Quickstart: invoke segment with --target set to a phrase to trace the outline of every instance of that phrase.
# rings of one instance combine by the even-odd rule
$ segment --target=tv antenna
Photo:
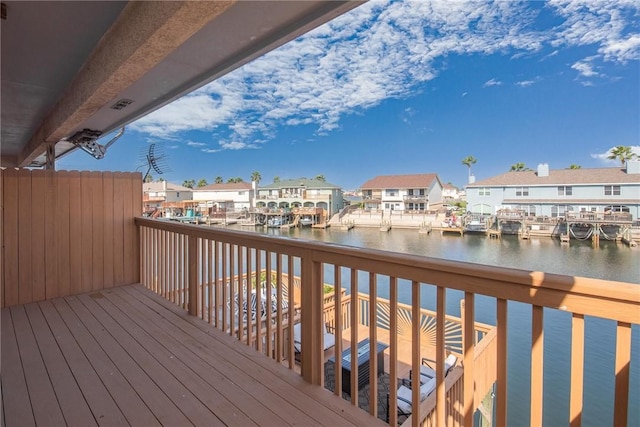
[[[159,175],[161,175],[165,172],[169,171],[169,168],[167,166],[167,156],[164,154],[162,145],[157,143],[151,143],[148,148],[147,152],[144,155],[143,153],[142,160],[146,163],[140,167],[147,166],[147,170],[143,178],[143,182],[147,182],[146,181],[152,169]]]

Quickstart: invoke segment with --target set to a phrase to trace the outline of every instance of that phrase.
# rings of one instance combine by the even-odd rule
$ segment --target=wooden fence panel
[[[81,293],[83,289],[82,286],[83,281],[82,278],[82,223],[81,182],[80,184],[81,177],[80,172],[75,171],[71,171],[68,182],[69,186],[69,233],[70,231],[69,250],[70,293],[73,294]]]
[[[113,173],[109,172],[102,173],[103,181],[103,227],[104,237],[103,242],[104,246],[103,255],[103,283],[106,288],[111,287],[115,284],[114,275],[114,190],[114,182]]]
[[[19,286],[18,299],[18,304],[24,304],[33,301],[32,282],[32,274],[31,263],[32,259],[31,248],[31,191],[31,174],[29,170],[18,170],[18,234],[19,232],[18,251]]]
[[[56,203],[58,193],[56,175],[55,171],[48,170],[44,172],[46,185],[45,188],[45,199],[43,212],[45,212],[44,219],[45,268],[45,299],[49,299],[58,297],[59,293],[58,267],[59,259],[58,255],[59,249],[57,238]]]
[[[45,174],[38,173],[31,176],[31,188],[32,194],[31,205],[34,207],[31,210],[31,248],[32,273],[32,299],[36,301],[45,300],[46,272],[45,266],[46,262],[44,234],[45,220],[45,193],[46,189]]]
[[[17,171],[14,169],[8,169],[3,171],[3,207],[2,212],[3,218],[2,222],[3,228],[2,233],[3,243],[3,293],[3,304],[8,306],[18,304],[19,296],[19,265],[18,261],[19,257],[18,250],[19,239],[18,226],[18,186]]]
[[[0,220],[3,248],[0,275],[0,305],[4,307],[106,288],[111,286],[138,282],[140,273],[138,232],[133,217],[142,213],[142,183],[140,173],[124,173],[1,169],[0,194],[3,208]]]

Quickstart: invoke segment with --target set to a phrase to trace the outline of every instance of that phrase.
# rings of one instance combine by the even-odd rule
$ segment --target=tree
[[[251,181],[254,182],[260,182],[262,177],[261,178],[261,174],[258,171],[254,171],[251,175]]]
[[[315,177],[315,180],[323,182],[326,182],[326,179],[324,175],[320,174]]]
[[[608,159],[613,160],[619,159],[623,168],[627,160],[631,160],[638,156],[632,151],[631,146],[617,146],[609,150],[610,156],[609,154]]]
[[[470,181],[471,173],[471,165],[475,164],[477,163],[477,159],[472,156],[467,156],[462,160],[462,164],[466,165],[468,168],[468,173],[469,179]]]
[[[158,178],[157,182],[163,182],[166,180],[162,177]]]
[[[195,180],[191,179],[192,180],[187,180],[183,181],[183,182],[182,186],[187,188],[191,188],[192,189],[195,185]]]
[[[233,178],[229,178],[227,181],[227,183],[237,183],[244,182],[244,180],[240,177],[237,177]]]
[[[273,183],[278,183],[280,182],[280,178],[279,176],[275,176],[273,179]]]
[[[214,181],[216,184],[220,184],[224,182],[222,177],[220,176],[216,176],[214,180]]]
[[[569,166],[569,169],[581,169],[581,166],[579,165],[573,164]]]
[[[153,177],[151,173],[147,174],[144,180],[145,183],[149,183],[153,182]]]
[[[510,171],[518,171],[516,172],[523,171],[527,171],[532,169],[526,167],[525,163],[520,162],[512,165],[511,166]]]
[[[197,186],[198,188],[203,187],[209,184],[208,183],[206,180],[206,179],[203,178],[199,180]]]

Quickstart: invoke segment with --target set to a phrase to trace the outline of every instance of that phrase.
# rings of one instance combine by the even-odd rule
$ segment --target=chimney
[[[538,165],[537,169],[537,173],[538,177],[548,177],[549,175],[549,167],[547,163],[542,163]]]
[[[627,160],[626,163],[626,173],[629,174],[640,174],[640,160]]]
[[[470,185],[475,183],[475,175],[470,175],[468,180]]]

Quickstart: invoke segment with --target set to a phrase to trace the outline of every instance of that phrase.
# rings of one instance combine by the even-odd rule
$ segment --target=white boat
[[[276,227],[280,227],[283,225],[283,221],[281,217],[271,217],[273,218],[269,218],[267,222],[267,227],[271,227],[275,228]]]
[[[313,218],[309,216],[305,216],[305,217],[300,218],[300,224],[303,226],[309,226],[313,224],[314,223]]]

